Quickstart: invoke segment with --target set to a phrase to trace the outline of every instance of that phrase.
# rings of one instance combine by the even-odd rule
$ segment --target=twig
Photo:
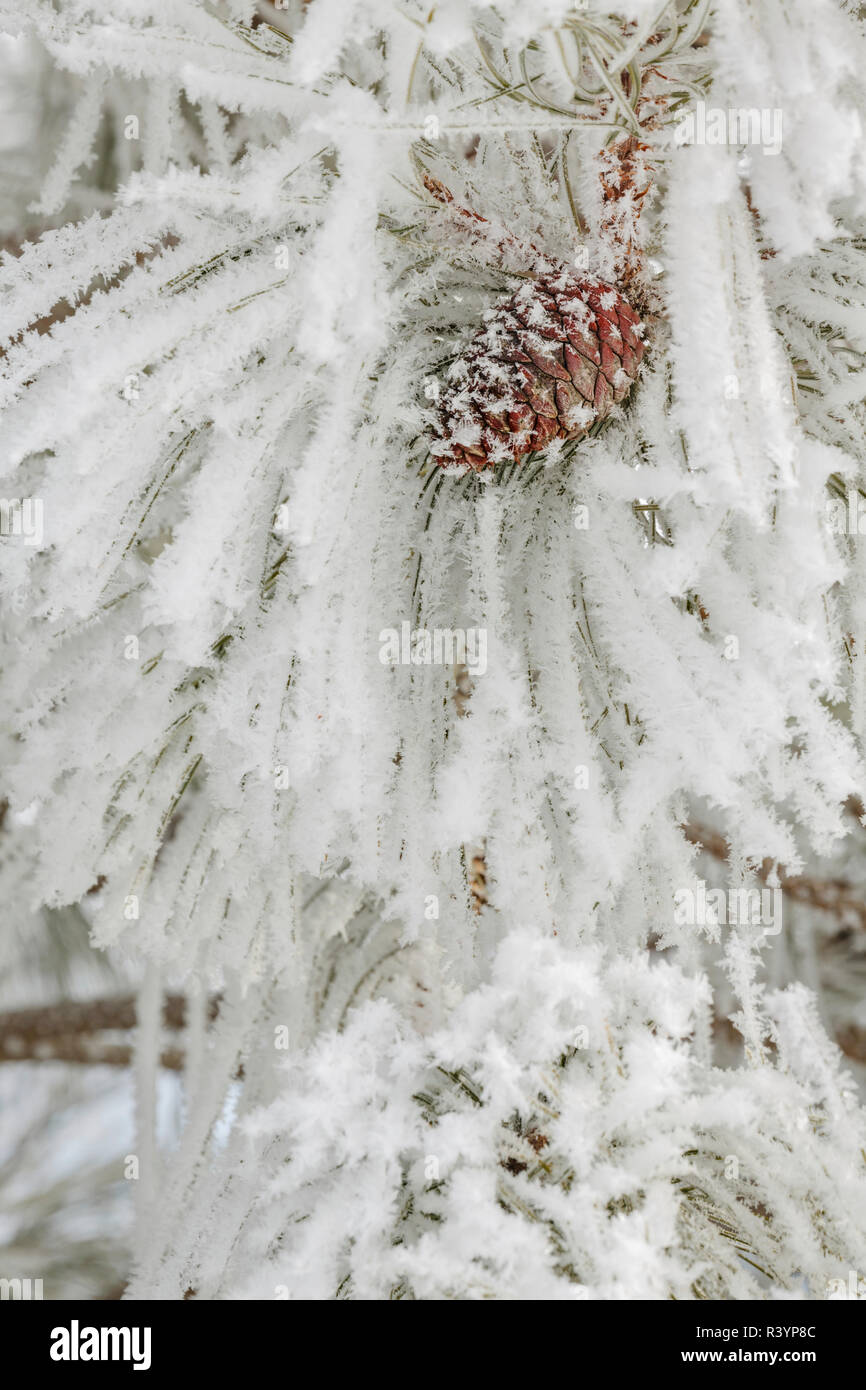
[[[472,244],[484,244],[493,250],[502,264],[508,265],[509,259],[516,264],[526,266],[531,273],[545,274],[554,271],[557,267],[556,261],[542,251],[531,241],[526,241],[509,231],[497,226],[484,216],[456,202],[452,192],[440,181],[425,170],[422,175],[423,184],[427,190],[449,214],[455,227],[467,236]]]
[[[599,155],[603,210],[600,228],[602,239],[614,253],[614,278],[621,287],[627,288],[643,273],[643,249],[638,233],[639,220],[644,200],[651,191],[654,171],[650,148],[632,135],[609,147]]]
[[[0,1061],[62,1060],[81,1063],[125,1066],[131,1063],[132,1049],[127,1044],[112,1041],[100,1035],[134,1029],[137,1023],[135,995],[126,995],[113,998],[71,1002],[0,1013]],[[178,1031],[185,1027],[187,1004],[186,996],[168,993],[163,1000],[162,1023],[167,1030]],[[175,1047],[163,1051],[160,1064],[172,1070],[181,1070],[184,1064],[183,1052]],[[218,1016],[221,996],[215,995],[209,999],[208,1017],[211,1022]]]
[[[467,883],[473,912],[479,915],[488,904],[486,853],[486,841],[482,840],[477,846],[464,845],[463,852]],[[455,682],[455,703],[459,717],[468,717],[472,688],[468,667],[463,663],[456,663],[454,668]]]
[[[780,868],[778,881],[782,890],[791,899],[843,918],[853,916],[866,930],[866,902],[854,895],[855,891],[850,884],[842,880],[823,880],[808,876],[789,876]],[[714,829],[693,823],[683,826],[684,836],[690,843],[698,845],[713,858],[724,861],[729,856],[729,846],[724,836]],[[772,861],[765,860],[753,871],[762,882],[766,882],[773,867]]]
[[[102,998],[84,1001],[64,1001],[57,1004],[0,1013],[0,1043],[10,1036],[23,1034],[43,1037],[69,1035],[80,1033],[134,1028],[137,1022],[135,1008],[137,996],[131,994],[112,998]],[[163,1003],[163,1026],[176,1031],[186,1026],[186,996],[178,994],[166,994]],[[215,994],[210,1000],[208,1017],[212,1022],[219,1012],[220,996]]]
[[[44,1039],[14,1037],[0,1044],[0,1062],[46,1062],[59,1061],[88,1065],[131,1066],[133,1059],[133,1048],[125,1044],[109,1043],[91,1035],[54,1036]],[[186,1062],[183,1049],[167,1048],[160,1055],[160,1065],[167,1070],[182,1071]]]

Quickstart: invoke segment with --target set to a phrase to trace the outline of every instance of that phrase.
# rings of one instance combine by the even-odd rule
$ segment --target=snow
[[[66,115],[37,180],[14,185],[35,235],[0,260],[4,496],[43,501],[44,548],[2,537],[4,784],[14,849],[0,866],[6,896],[35,912],[85,899],[95,947],[146,961],[136,1056],[135,1144],[144,1166],[129,1297],[516,1299],[824,1298],[829,1280],[862,1262],[866,1207],[864,1111],[832,1030],[835,1007],[817,964],[824,918],[784,894],[780,938],[733,923],[677,921],[674,898],[701,878],[722,892],[819,871],[821,855],[863,860],[846,799],[864,787],[866,601],[859,539],[826,526],[827,479],[863,486],[866,229],[863,221],[862,24],[826,0],[719,1],[708,48],[671,53],[671,82],[692,100],[705,64],[714,106],[785,110],[782,152],[746,163],[734,145],[676,145],[662,122],[643,131],[659,173],[652,197],[606,215],[597,160],[610,126],[560,109],[576,86],[535,71],[552,46],[532,47],[533,99],[496,98],[472,28],[510,87],[527,27],[561,21],[561,1],[396,8],[383,0],[319,0],[281,12],[280,30],[249,26],[253,3],[69,0],[0,7],[1,64],[50,69]],[[467,413],[477,384],[460,353],[486,321],[485,344],[501,348],[512,295],[534,351],[557,346],[534,276],[597,288],[623,259],[622,237],[634,238],[634,299],[648,351],[635,387],[594,436],[482,477],[438,469],[429,457],[436,403],[424,384],[449,382]],[[185,1127],[171,1152],[158,1133],[159,982],[172,974],[200,1001],[219,986],[224,1000],[212,1029],[197,1015],[184,1082]],[[484,674],[432,661],[383,664],[380,633],[412,630],[484,633]],[[698,813],[728,839],[729,862],[707,864],[681,830]],[[490,906],[476,913],[466,884],[470,859],[483,858]],[[631,0],[637,49],[651,32],[658,7]],[[488,362],[477,370],[512,405],[510,372]],[[569,301],[575,330],[591,323],[582,291]],[[454,193],[454,206],[431,197],[424,170]],[[592,5],[593,20],[623,44],[618,24]],[[591,270],[570,272],[578,233]],[[124,139],[126,116],[141,119],[141,141]],[[478,441],[469,413],[455,437]]]

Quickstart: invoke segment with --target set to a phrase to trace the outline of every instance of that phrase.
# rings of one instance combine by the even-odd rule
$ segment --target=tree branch
[[[0,1061],[59,1060],[91,1064],[130,1065],[133,1049],[127,1044],[115,1042],[99,1035],[113,1032],[133,1030],[137,1024],[135,995],[76,1002],[66,1001],[54,1005],[11,1011],[0,1015]],[[163,1000],[162,1023],[167,1030],[178,1031],[186,1026],[187,998],[179,994],[167,994]],[[183,1067],[183,1052],[176,1047],[163,1051],[161,1064],[176,1071]],[[213,1022],[219,1011],[220,995],[212,995],[208,1002],[208,1021]]]
[[[866,902],[855,894],[855,890],[845,880],[823,880],[808,876],[789,876],[779,869],[779,882],[783,893],[792,899],[844,919],[854,918],[860,926],[866,929]],[[685,837],[690,843],[698,845],[713,858],[723,861],[729,857],[729,845],[723,835],[714,829],[690,822],[682,827]],[[753,871],[762,882],[767,882],[773,862],[766,860]]]

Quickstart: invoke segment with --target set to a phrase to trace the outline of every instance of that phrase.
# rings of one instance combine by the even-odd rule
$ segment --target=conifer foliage
[[[0,0],[0,60],[19,99],[5,128],[0,383],[3,446],[2,887],[17,932],[33,912],[79,904],[96,950],[130,962],[141,980],[135,1057],[138,1232],[128,1295],[164,1299],[820,1299],[866,1275],[866,1031],[864,553],[855,514],[866,491],[866,184],[863,20],[839,0],[620,0],[420,4],[409,0]],[[154,1102],[163,1045],[160,998],[184,992],[184,1125],[175,1146],[158,1144]]]

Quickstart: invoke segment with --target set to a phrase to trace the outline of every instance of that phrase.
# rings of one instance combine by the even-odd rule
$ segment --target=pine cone
[[[638,316],[618,291],[600,280],[562,269],[527,283],[493,311],[448,372],[440,404],[437,438],[430,452],[441,466],[455,462],[478,471],[507,459],[516,461],[556,439],[574,440],[585,434],[591,425],[607,416],[613,404],[624,399],[635,379],[644,350]]]

